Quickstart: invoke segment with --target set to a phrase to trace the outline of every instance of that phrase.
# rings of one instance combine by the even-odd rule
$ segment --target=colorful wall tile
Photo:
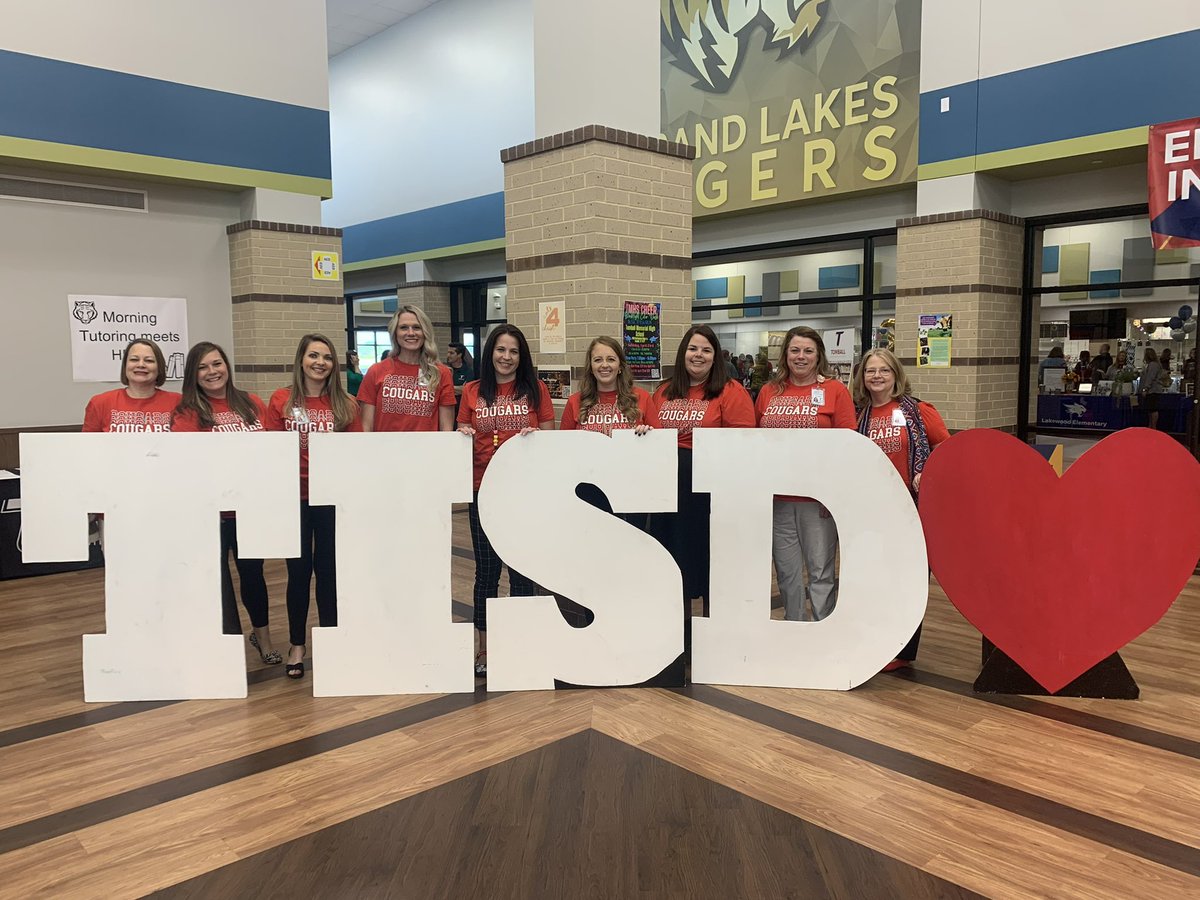
[[[1064,285],[1087,284],[1090,274],[1090,243],[1079,243],[1060,246],[1059,284]],[[1062,293],[1058,296],[1060,300],[1082,300],[1087,299],[1087,293],[1079,291]]]

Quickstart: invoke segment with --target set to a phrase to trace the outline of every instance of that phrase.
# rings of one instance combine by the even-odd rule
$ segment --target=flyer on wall
[[[118,382],[121,357],[127,344],[136,339],[150,339],[158,344],[165,357],[168,380],[182,379],[185,356],[188,349],[187,302],[184,298],[131,297],[68,294],[68,313],[74,382]]]
[[[919,319],[917,367],[951,367],[952,314],[942,314],[920,315]]]
[[[626,358],[635,380],[658,380],[661,376],[661,348],[660,343],[661,303],[632,300],[624,302],[623,319],[623,341]]]

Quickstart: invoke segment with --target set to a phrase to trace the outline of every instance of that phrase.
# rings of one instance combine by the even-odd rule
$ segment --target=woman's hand
[[[457,431],[462,434],[470,436],[474,436],[476,434],[476,430],[470,425],[463,424],[458,427]]]
[[[912,487],[914,492],[919,491],[920,484],[922,477],[923,473],[918,472],[914,476],[912,480]]]
[[[519,433],[520,436],[524,436],[535,432],[541,429],[538,427],[530,426],[526,426],[521,429]]]
[[[645,424],[639,424],[633,429],[636,436],[642,436],[647,434],[653,430],[652,426]]]

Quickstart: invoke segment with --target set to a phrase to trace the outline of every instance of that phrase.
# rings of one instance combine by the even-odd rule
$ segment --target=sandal
[[[264,651],[260,644],[256,634],[252,632],[249,637],[249,644],[257,650],[263,663],[273,665],[283,663],[283,656],[277,651],[273,650],[269,651]]]
[[[294,663],[290,662],[286,664],[285,671],[286,677],[294,679],[299,679],[303,677],[305,672],[305,666],[302,653],[301,661]]]
[[[486,677],[487,673],[486,655],[486,651],[482,651],[476,655],[474,669],[475,676],[481,678]]]

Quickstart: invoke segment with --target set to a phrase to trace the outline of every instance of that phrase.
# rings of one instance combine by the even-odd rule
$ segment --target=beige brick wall
[[[250,228],[229,235],[232,297],[254,294],[297,296],[297,301],[270,299],[232,304],[233,350],[238,386],[267,398],[273,390],[291,383],[290,370],[299,338],[306,333],[321,332],[333,341],[340,358],[344,358],[346,323],[342,281],[315,280],[311,277],[312,251],[341,253],[341,237]],[[312,302],[298,298],[329,298],[338,302]],[[254,371],[261,366],[283,371]]]
[[[954,315],[953,355],[951,369],[908,368],[915,394],[936,406],[951,429],[990,427],[1011,430],[1017,422],[1018,367],[1016,362],[1000,365],[986,363],[993,358],[1017,359],[1020,353],[1021,284],[1024,235],[1022,225],[978,218],[900,227],[898,237],[897,272],[896,354],[908,361],[917,357],[918,315],[949,313]],[[949,287],[950,293],[905,296],[905,291]]]
[[[691,160],[600,141],[589,141],[505,163],[506,253],[509,261],[593,249],[691,259]],[[691,323],[692,290],[690,269],[600,262],[553,266],[508,272],[508,320],[522,329],[530,341],[536,365],[582,367],[588,343],[596,336],[607,335],[620,339],[624,300],[658,301],[662,303],[662,345],[673,349]],[[538,326],[539,303],[550,300],[566,301],[567,354],[541,353]],[[662,363],[670,364],[673,358],[668,353]]]

